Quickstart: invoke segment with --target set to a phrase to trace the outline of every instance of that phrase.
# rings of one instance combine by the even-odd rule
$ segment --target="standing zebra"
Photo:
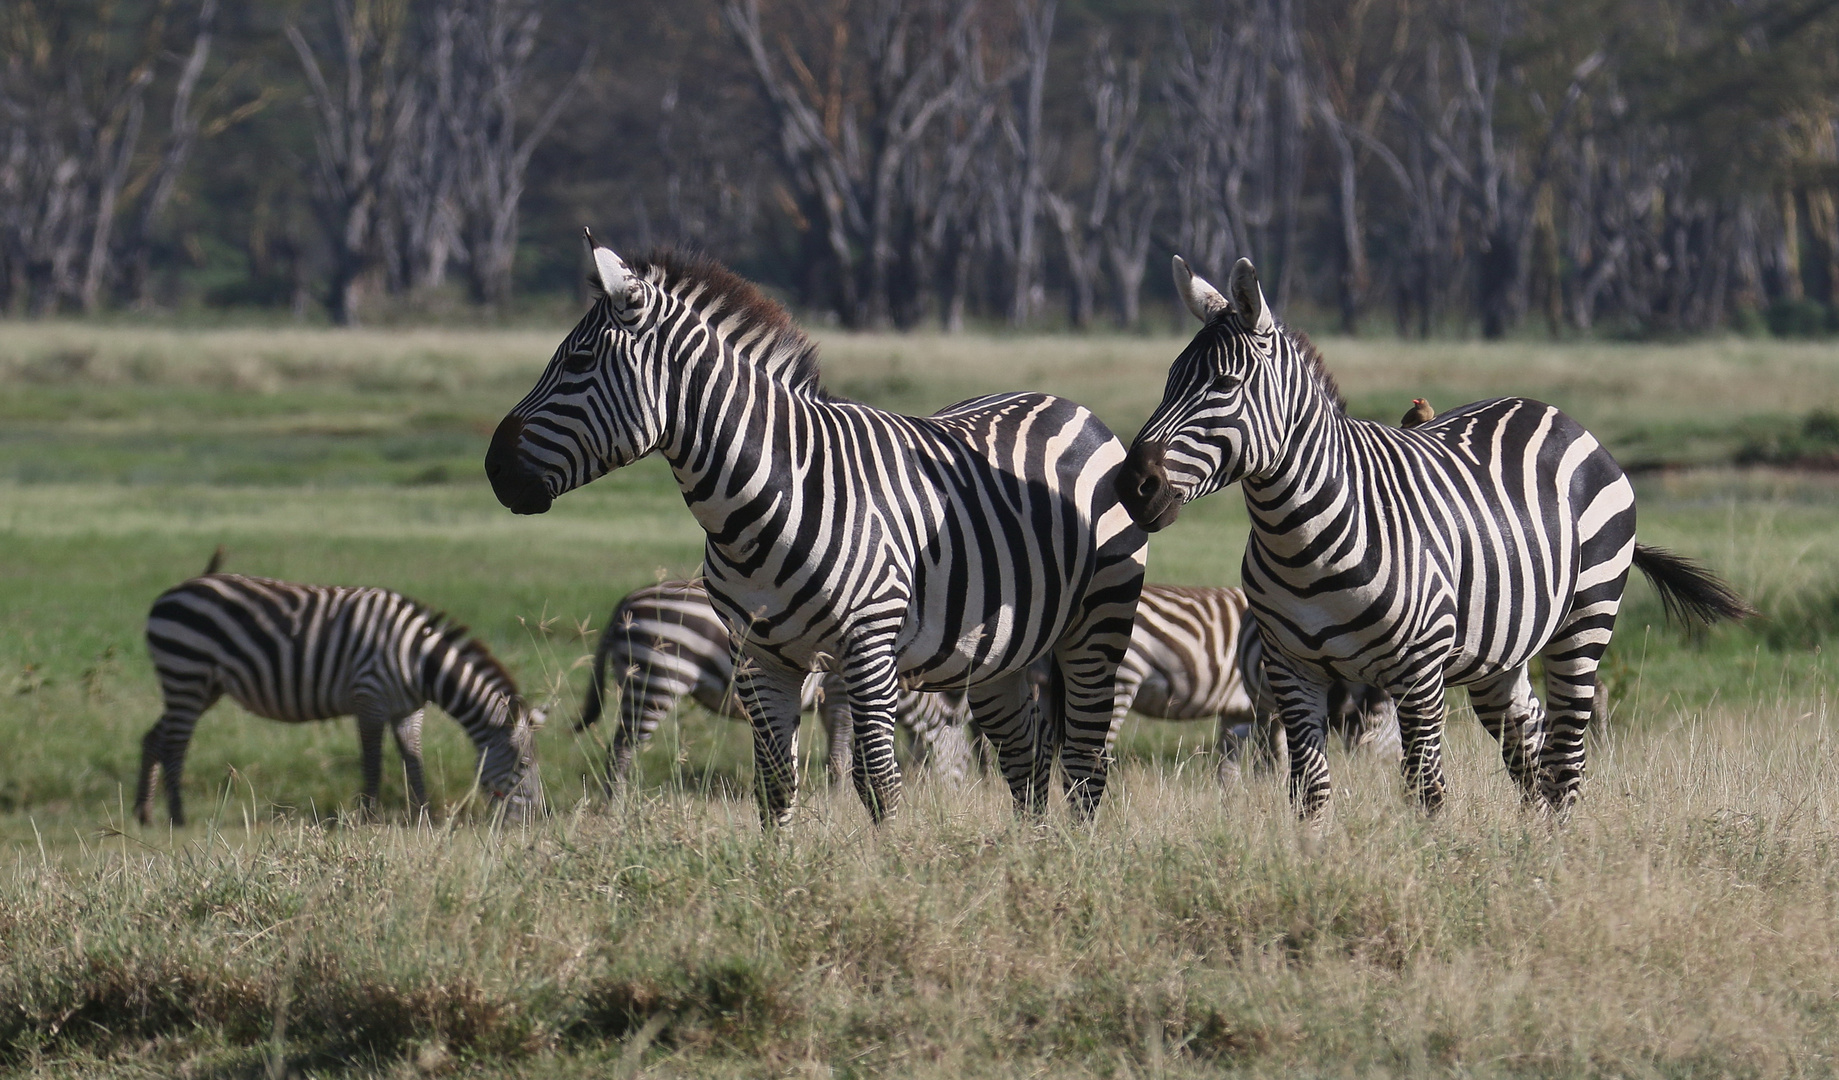
[[[172,822],[184,824],[180,780],[188,745],[199,716],[226,693],[250,712],[275,720],[300,722],[356,715],[362,755],[364,812],[374,813],[380,785],[382,733],[391,728],[406,771],[415,812],[428,807],[419,748],[424,703],[432,701],[461,723],[478,750],[480,786],[521,814],[534,810],[540,802],[533,733],[544,717],[521,698],[511,677],[484,646],[443,615],[397,593],[379,588],[311,586],[218,572],[215,556],[204,573],[165,592],[152,605],[146,631],[148,649],[161,683],[164,714],[145,735],[135,803],[140,821],[151,823],[154,769],[162,770]]]
[[[733,646],[727,628],[718,617],[701,582],[667,581],[629,593],[615,608],[597,646],[577,731],[593,725],[601,718],[608,670],[620,688],[619,717],[608,761],[608,779],[616,783],[627,779],[634,756],[686,695],[713,713],[733,719],[747,719],[734,694]],[[965,778],[970,759],[962,696],[901,690],[896,710],[897,721],[909,731],[923,758],[946,779],[956,782]],[[828,766],[832,784],[850,773],[852,756],[847,705],[840,682],[814,675],[806,679],[801,696],[802,711],[819,710],[825,721],[829,739]]]
[[[1397,696],[1406,781],[1428,809],[1445,797],[1440,751],[1446,685],[1464,685],[1523,795],[1555,811],[1567,810],[1579,792],[1598,664],[1608,644],[1631,562],[1652,580],[1671,614],[1704,622],[1745,616],[1751,609],[1722,583],[1684,558],[1636,543],[1633,488],[1608,452],[1576,422],[1549,405],[1518,397],[1469,404],[1407,431],[1349,418],[1335,385],[1307,340],[1275,322],[1248,260],[1234,266],[1228,300],[1175,258],[1177,291],[1205,326],[1172,365],[1163,400],[1142,429],[1120,474],[1119,492],[1136,521],[1153,531],[1172,523],[1182,504],[1240,480],[1252,525],[1241,577],[1266,645],[1266,670],[1286,732],[1292,797],[1303,816],[1318,818],[1331,798],[1323,731],[1328,686],[1336,677],[1370,683]],[[1535,697],[1526,670],[1534,654],[1546,661],[1546,705]]]
[[[975,721],[992,742],[1018,808],[1043,809],[1056,749],[1075,815],[1089,818],[1103,795],[1115,670],[1127,647],[1148,541],[1119,504],[1114,483],[1124,447],[1088,409],[1053,396],[1022,392],[978,398],[920,419],[833,397],[820,387],[814,347],[772,300],[712,261],[666,253],[631,265],[590,241],[598,299],[560,346],[534,388],[501,422],[485,460],[499,500],[516,513],[544,513],[557,496],[655,451],[663,454],[706,538],[704,571],[708,593],[738,644],[737,690],[755,729],[755,783],[764,823],[788,822],[796,792],[796,728],[805,673],[833,662],[844,684],[854,724],[854,784],[875,821],[895,811],[901,790],[892,739],[898,690],[966,688]],[[1037,706],[1027,675],[1031,662],[1052,654],[1057,685]]]

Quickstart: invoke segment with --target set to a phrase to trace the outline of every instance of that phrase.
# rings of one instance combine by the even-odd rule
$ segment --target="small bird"
[[[1436,412],[1425,399],[1417,398],[1412,401],[1412,407],[1406,411],[1400,422],[1400,427],[1407,429],[1418,426],[1435,418]]]

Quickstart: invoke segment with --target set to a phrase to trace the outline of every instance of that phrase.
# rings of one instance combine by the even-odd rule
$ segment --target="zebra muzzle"
[[[1165,444],[1155,441],[1140,441],[1131,448],[1117,476],[1116,489],[1119,500],[1137,524],[1148,532],[1158,531],[1173,523],[1180,511],[1182,500],[1169,482],[1164,464]]]
[[[554,502],[541,475],[531,468],[519,449],[525,426],[524,418],[513,413],[507,415],[496,429],[485,459],[485,471],[496,496],[502,504],[516,514],[536,514],[546,512]]]

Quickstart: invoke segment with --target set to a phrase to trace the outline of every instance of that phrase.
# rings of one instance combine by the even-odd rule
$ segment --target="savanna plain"
[[[571,731],[594,640],[615,600],[636,585],[695,572],[702,539],[663,467],[648,461],[567,496],[545,517],[516,519],[494,501],[479,465],[492,427],[533,381],[562,331],[196,330],[42,323],[0,331],[0,1075],[23,1076],[1746,1076],[1823,1076],[1839,1072],[1839,747],[1825,643],[1839,623],[1839,349],[1737,338],[1688,344],[1320,342],[1355,415],[1394,420],[1414,396],[1441,407],[1512,392],[1554,401],[1592,428],[1637,475],[1641,539],[1705,560],[1751,598],[1765,618],[1690,636],[1667,626],[1646,583],[1633,583],[1607,666],[1612,712],[1593,732],[1586,796],[1563,825],[1523,810],[1459,691],[1450,700],[1451,801],[1435,819],[1409,805],[1392,767],[1336,753],[1333,820],[1318,834],[1294,824],[1276,776],[1217,784],[1205,725],[1132,721],[1096,824],[1017,820],[992,779],[957,789],[916,774],[900,817],[882,828],[811,767],[793,827],[762,836],[751,800],[748,732],[691,706],[657,735],[628,790],[604,796],[594,780],[606,730]],[[202,567],[220,543],[230,570],[303,581],[387,585],[450,611],[490,644],[531,695],[556,701],[538,747],[551,815],[529,827],[494,822],[471,794],[471,746],[431,707],[426,750],[436,817],[414,824],[391,750],[380,825],[354,821],[358,744],[351,722],[282,726],[221,703],[202,720],[187,764],[188,827],[134,825],[130,805],[140,737],[160,711],[141,631],[152,598]],[[1090,404],[1126,439],[1157,402],[1178,337],[831,336],[822,343],[826,381],[836,392],[911,412],[1001,388],[1049,389]],[[1236,491],[1198,502],[1152,544],[1150,581],[1235,583],[1246,523]]]

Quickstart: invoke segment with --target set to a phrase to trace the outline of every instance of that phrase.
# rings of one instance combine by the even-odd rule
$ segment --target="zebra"
[[[1234,587],[1202,587],[1147,584],[1143,585],[1129,647],[1117,671],[1111,726],[1106,738],[1105,753],[1112,755],[1126,715],[1133,710],[1143,717],[1166,720],[1218,720],[1217,747],[1223,756],[1234,754],[1241,731],[1251,721],[1253,705],[1238,660],[1238,645],[1246,603],[1243,591]],[[1036,678],[1045,685],[1047,672],[1041,671]]]
[[[1240,480],[1251,521],[1241,580],[1262,631],[1269,680],[1285,728],[1293,803],[1304,818],[1319,820],[1331,799],[1322,731],[1327,689],[1336,677],[1370,683],[1396,696],[1407,784],[1424,807],[1435,811],[1446,794],[1440,759],[1446,685],[1468,686],[1478,716],[1500,745],[1507,768],[1527,801],[1563,814],[1579,795],[1595,681],[1632,563],[1653,581],[1670,615],[1705,623],[1752,613],[1730,588],[1686,558],[1636,543],[1633,487],[1605,448],[1579,424],[1552,406],[1520,397],[1467,404],[1408,431],[1350,418],[1322,359],[1304,337],[1274,321],[1250,261],[1239,260],[1230,278],[1231,301],[1175,258],[1176,290],[1205,326],[1171,366],[1163,400],[1139,432],[1119,477],[1119,493],[1136,521],[1152,532],[1172,523],[1182,504]],[[1536,654],[1545,658],[1545,704],[1533,694],[1527,663]]]
[[[1111,754],[1128,712],[1160,720],[1217,719],[1216,748],[1223,782],[1237,777],[1239,760],[1248,746],[1260,760],[1275,760],[1275,717],[1263,671],[1262,643],[1242,588],[1144,584],[1129,649],[1118,670],[1112,725],[1106,749]],[[1347,747],[1397,754],[1398,740],[1395,714],[1388,695],[1367,685],[1338,681],[1330,688],[1329,730],[1341,735]]]
[[[619,719],[609,755],[606,778],[615,784],[628,778],[633,758],[683,697],[689,696],[711,712],[739,721],[747,718],[734,694],[733,646],[700,581],[666,581],[631,592],[618,603],[599,639],[577,732],[596,724],[602,715],[608,670],[620,688]],[[924,760],[948,781],[964,780],[970,760],[962,693],[934,694],[902,689],[896,709],[897,721],[909,731]],[[832,784],[851,772],[851,745],[847,706],[841,686],[834,677],[807,677],[801,697],[801,710],[821,712],[829,737],[828,767]]]
[[[1014,801],[1023,812],[1041,812],[1056,756],[1074,816],[1089,820],[1103,797],[1114,672],[1128,645],[1148,540],[1119,503],[1114,482],[1124,447],[1093,413],[1076,403],[1040,393],[1001,394],[965,401],[925,418],[905,417],[831,395],[820,386],[814,346],[776,303],[712,260],[665,252],[629,264],[588,237],[594,305],[558,347],[537,383],[495,431],[484,465],[498,499],[515,513],[542,513],[561,494],[658,450],[667,461],[692,513],[707,533],[703,574],[710,597],[737,642],[737,689],[754,726],[756,795],[765,824],[788,823],[796,793],[796,728],[805,673],[834,662],[852,711],[855,787],[874,821],[896,812],[901,789],[892,736],[899,689],[966,689],[975,722],[993,742]],[[1051,653],[1056,691],[1035,702],[1027,666]]]
[[[171,822],[184,825],[181,780],[188,745],[198,718],[225,693],[253,714],[289,723],[356,715],[362,758],[361,811],[374,815],[380,786],[382,731],[391,729],[407,775],[414,812],[427,809],[420,748],[423,705],[431,700],[461,723],[478,750],[481,787],[521,816],[541,806],[533,735],[545,716],[521,697],[513,680],[487,648],[446,616],[398,593],[381,588],[314,586],[219,572],[215,556],[204,573],[163,593],[152,605],[145,630],[148,649],[161,686],[165,709],[143,738],[135,807],[141,823],[151,825],[155,768],[163,774]]]

